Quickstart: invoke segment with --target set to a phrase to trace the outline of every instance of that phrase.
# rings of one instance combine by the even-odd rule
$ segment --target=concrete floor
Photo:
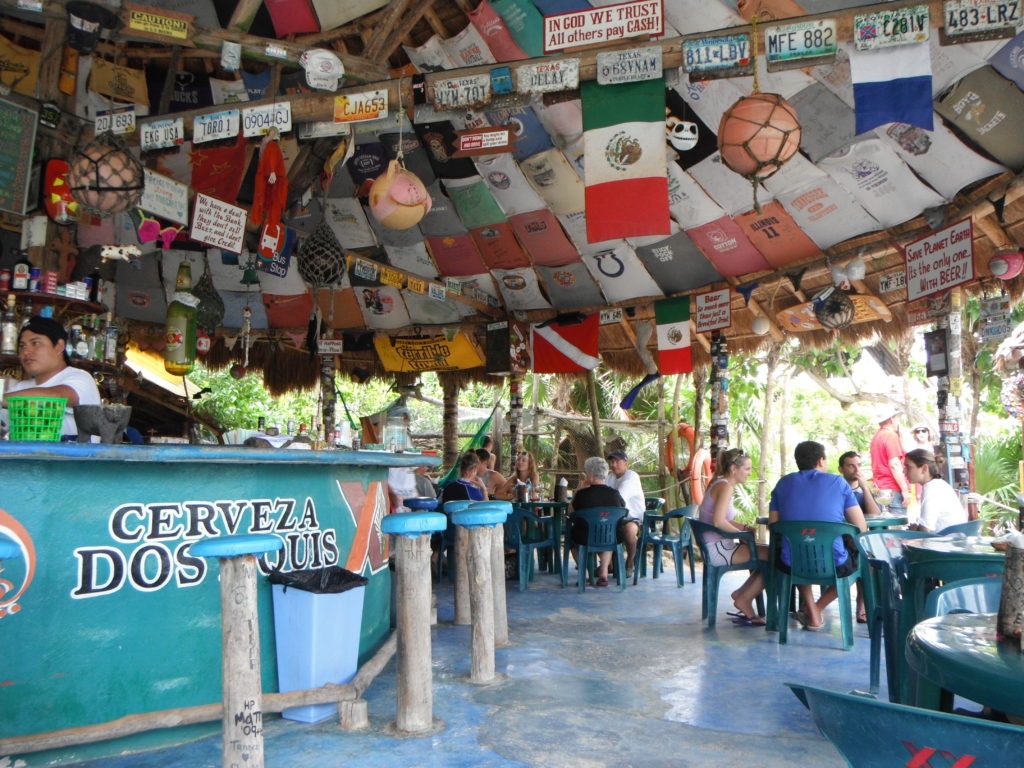
[[[561,589],[555,576],[541,573],[525,594],[509,581],[508,606],[511,646],[497,650],[497,669],[506,679],[490,687],[469,684],[469,628],[452,626],[452,590],[446,582],[438,588],[440,623],[433,633],[434,715],[443,721],[443,730],[424,738],[396,738],[386,730],[395,717],[394,660],[367,691],[371,730],[346,734],[331,720],[313,726],[274,718],[265,722],[267,768],[419,768],[602,767],[687,768],[843,766],[843,759],[817,732],[807,712],[782,682],[806,682],[844,691],[868,686],[868,640],[864,625],[857,625],[854,650],[842,652],[835,605],[827,612],[828,631],[808,634],[793,623],[786,647],[762,628],[734,626],[725,615],[729,592],[742,582],[742,574],[725,575],[718,627],[709,631],[700,619],[700,582],[677,589],[671,567],[659,580],[645,579],[621,593],[615,588]],[[75,763],[97,768],[217,768],[220,764],[220,734],[176,747]]]

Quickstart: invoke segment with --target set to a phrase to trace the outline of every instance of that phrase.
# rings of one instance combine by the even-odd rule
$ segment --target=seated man
[[[865,516],[876,516],[881,514],[881,510],[873,496],[861,469],[860,455],[854,451],[848,451],[839,457],[839,470],[843,477],[848,483],[853,494]]]
[[[577,544],[586,544],[588,532],[585,521],[572,519],[573,513],[578,509],[601,507],[626,507],[625,502],[619,492],[605,484],[609,471],[608,463],[600,457],[590,457],[584,463],[584,477],[573,498],[569,514],[571,525],[570,537]],[[596,584],[599,588],[608,585],[608,570],[612,552],[600,552]],[[576,547],[573,551],[574,560],[576,557]],[[584,563],[577,567],[586,567]]]
[[[634,562],[640,530],[643,524],[645,509],[645,499],[639,475],[628,467],[627,454],[621,450],[613,450],[606,459],[611,472],[607,480],[608,486],[618,491],[624,500],[628,513],[620,529],[620,534],[626,550],[626,578],[631,578],[633,574]]]
[[[842,477],[825,473],[826,459],[824,446],[814,441],[804,441],[796,446],[794,453],[798,471],[782,477],[772,491],[769,509],[769,522],[790,521],[849,522],[865,532],[867,528],[862,511],[848,484]],[[825,589],[818,600],[814,600],[810,585],[797,585],[804,608],[796,614],[805,630],[818,631],[824,626],[822,610],[838,596],[835,587]],[[837,575],[842,576],[854,573],[858,566],[855,542],[845,538],[836,540],[833,546]],[[787,571],[792,562],[788,541],[783,540],[778,555],[777,567]]]

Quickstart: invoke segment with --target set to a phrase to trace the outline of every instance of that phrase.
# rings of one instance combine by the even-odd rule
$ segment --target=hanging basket
[[[779,170],[798,150],[801,136],[801,129],[796,109],[778,94],[756,92],[737,101],[722,115],[718,132],[718,146],[724,164],[735,172],[754,181],[767,178]]]
[[[108,132],[100,135],[75,151],[69,162],[68,178],[72,196],[89,212],[100,217],[109,217],[135,206],[141,197],[144,186],[144,170],[140,162],[131,154],[126,145],[120,138]]]
[[[303,279],[316,287],[336,284],[340,282],[345,273],[346,261],[344,250],[325,219],[321,219],[310,236],[303,243],[297,257],[298,270]]]
[[[197,326],[212,337],[224,319],[225,307],[223,300],[216,290],[209,270],[205,262],[203,274],[193,287],[191,292],[200,300],[197,309]]]
[[[813,310],[816,318],[823,327],[829,329],[841,329],[850,325],[853,321],[856,311],[855,306],[847,292],[835,287],[830,287],[815,296],[812,301]]]

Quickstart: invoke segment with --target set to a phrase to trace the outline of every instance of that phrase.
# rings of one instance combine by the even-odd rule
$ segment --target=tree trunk
[[[666,439],[665,380],[663,376],[658,379],[658,426],[657,437],[659,464],[658,470],[659,490],[659,495],[667,495],[668,485]]]
[[[459,386],[451,376],[440,375],[443,393],[443,440],[444,466],[449,467],[455,466],[459,457],[458,434],[458,404]]]
[[[675,431],[680,420],[679,409],[679,402],[681,393],[682,379],[682,375],[676,374],[675,379],[670,422],[668,427],[672,432],[674,438],[673,443],[676,448],[676,454],[679,455],[678,449],[682,440]],[[673,509],[683,506],[682,498],[679,485],[677,478],[672,476],[669,483],[671,487],[670,498]]]
[[[768,511],[768,491],[767,470],[769,463],[768,455],[770,447],[771,423],[776,387],[775,380],[782,346],[780,342],[772,342],[768,347],[765,360],[766,368],[766,381],[763,395],[764,399],[758,470],[757,499],[758,516],[766,516]]]
[[[787,474],[787,468],[788,456],[786,438],[786,429],[788,422],[788,385],[790,378],[790,370],[788,369],[783,373],[780,391],[779,426],[779,478]]]
[[[590,403],[591,413],[596,446],[598,451],[597,455],[604,455],[604,447],[601,436],[600,417],[595,378],[593,371],[589,371],[586,382],[588,398]]]

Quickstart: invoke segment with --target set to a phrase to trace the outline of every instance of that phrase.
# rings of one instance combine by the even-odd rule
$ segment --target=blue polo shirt
[[[795,472],[781,478],[772,491],[769,509],[777,511],[781,521],[801,521],[846,522],[845,509],[858,506],[858,502],[849,485],[843,477],[812,469]],[[842,565],[849,557],[841,538],[833,544],[836,565]],[[781,561],[789,565],[791,560],[788,541],[782,540]]]

